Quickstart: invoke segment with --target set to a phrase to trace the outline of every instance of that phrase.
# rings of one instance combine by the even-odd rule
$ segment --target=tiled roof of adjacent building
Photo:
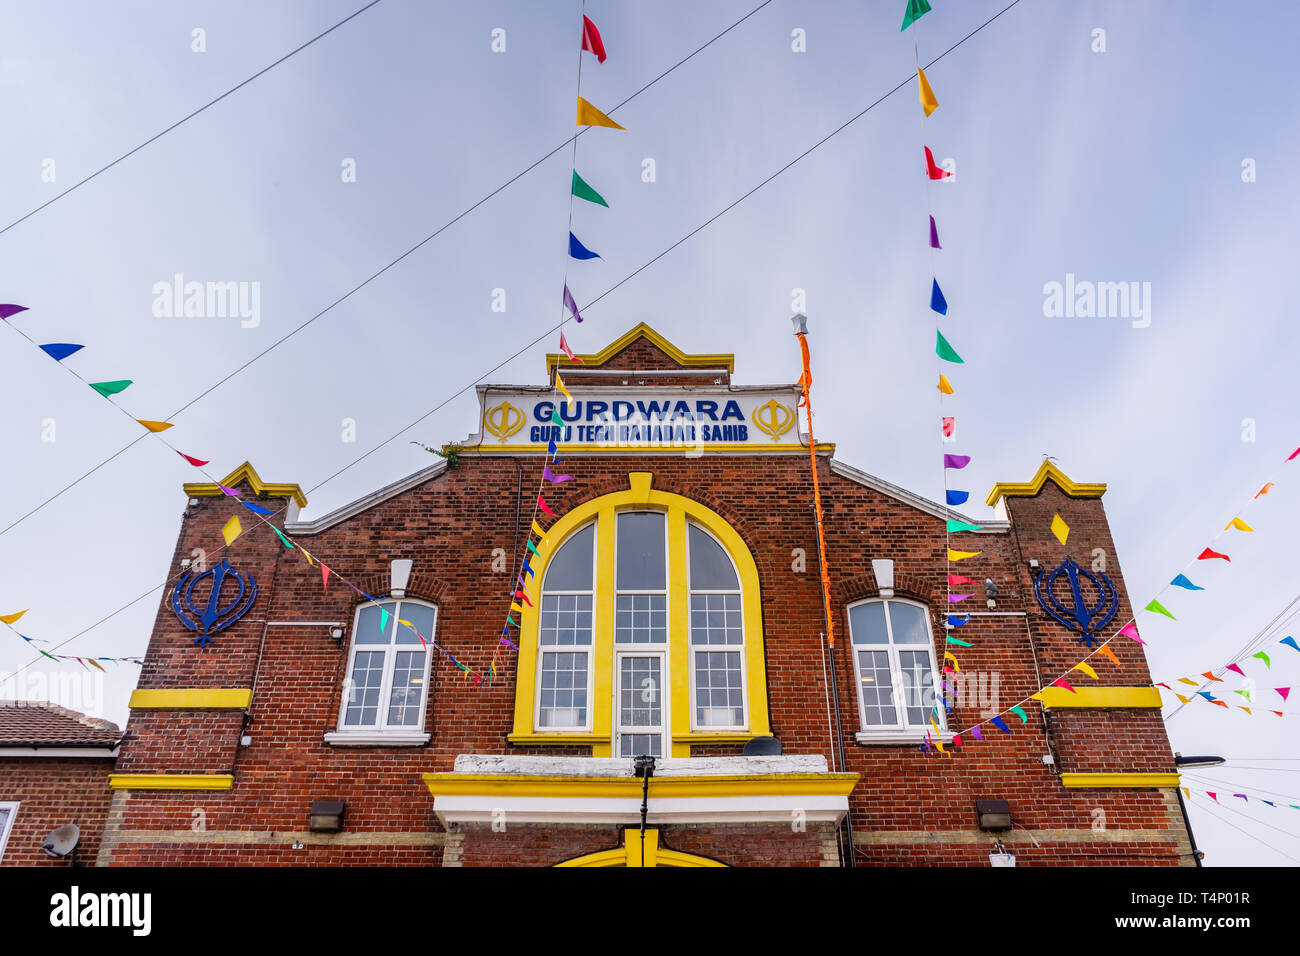
[[[112,747],[120,741],[122,734],[117,725],[107,720],[91,717],[76,711],[43,701],[0,700],[0,747],[29,746],[52,747]]]

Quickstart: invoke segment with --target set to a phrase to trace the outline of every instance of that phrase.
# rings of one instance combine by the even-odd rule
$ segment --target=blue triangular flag
[[[1278,642],[1290,646],[1300,652],[1300,646],[1298,646],[1293,636],[1288,636]]]
[[[1212,701],[1217,700],[1209,692],[1199,691],[1195,693],[1208,701]]]
[[[549,442],[548,449],[549,453],[553,458],[557,453],[557,447],[555,442],[552,438]]]
[[[1193,584],[1185,575],[1180,573],[1171,582],[1171,586],[1176,586],[1191,590],[1204,590],[1204,588]]]
[[[1272,801],[1262,800],[1262,802],[1272,807],[1276,806],[1275,805]]]
[[[82,349],[84,346],[77,344],[55,343],[38,346],[56,361],[61,361],[65,358]]]
[[[254,505],[246,501],[241,501],[239,503],[255,513],[263,515],[271,515],[273,512],[260,506]]]
[[[1000,716],[996,716],[991,719],[991,723],[999,729],[1008,734],[1012,733]]]
[[[948,615],[947,620],[948,627],[959,628],[969,621],[969,614],[965,617],[959,617],[955,615]]]
[[[535,573],[529,564],[528,560],[525,560],[522,566],[522,570],[527,573],[531,578]]]
[[[946,490],[946,503],[951,506],[963,505],[969,499],[969,491],[951,490]]]
[[[584,260],[599,258],[597,254],[586,248],[576,237],[571,231],[569,237],[569,253],[572,258]]]
[[[932,310],[942,315],[947,315],[948,306],[936,279],[931,282],[933,282],[930,306]]]

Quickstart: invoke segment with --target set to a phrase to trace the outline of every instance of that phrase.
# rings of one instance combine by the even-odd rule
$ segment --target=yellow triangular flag
[[[137,420],[137,422],[151,432],[161,432],[173,427],[173,424],[164,422],[147,420]]]
[[[556,377],[556,382],[558,390],[566,396],[567,402],[571,410],[576,401],[566,387],[561,376],[557,372]]]
[[[1100,680],[1094,668],[1090,665],[1081,661],[1072,669],[1081,671],[1095,680]]]
[[[535,518],[532,522],[532,530],[545,540],[546,534]]]
[[[242,526],[237,516],[232,516],[223,527],[222,532],[226,546],[230,546],[233,542],[242,532]]]
[[[1057,512],[1054,516],[1051,523],[1051,530],[1061,544],[1065,545],[1069,534],[1070,528]]]
[[[1241,709],[1245,711],[1249,714],[1253,714],[1250,708],[1244,706],[1238,705],[1240,710]]]
[[[1185,677],[1178,680],[1181,682],[1193,686],[1199,686],[1200,682]]]
[[[1188,799],[1190,799],[1190,790],[1185,787],[1181,787],[1181,788]]]
[[[315,563],[311,555],[304,549],[299,546],[299,549],[303,555],[308,561],[310,566],[315,567]]]
[[[12,624],[18,621],[29,609],[25,609],[22,611],[16,612],[11,614],[0,616],[0,622],[7,624]]]
[[[938,390],[945,394],[954,394],[954,390],[950,383],[942,373],[939,378],[939,382],[937,386]]]
[[[579,95],[577,105],[577,112],[576,125],[583,126],[599,126],[623,130],[624,128]]]
[[[918,67],[919,91],[919,98],[924,110],[926,118],[928,117],[937,109],[939,105],[931,87],[923,71]]]
[[[1174,691],[1176,697],[1184,704],[1191,703],[1190,698],[1184,696]]]
[[[524,609],[520,604],[516,602],[511,602],[510,609],[517,612],[521,614],[524,613]]]
[[[940,730],[932,717],[930,722],[935,734],[934,744],[940,753],[946,753],[940,737]]]
[[[955,672],[960,672],[960,668],[956,657],[951,652],[945,651],[944,656],[944,660],[951,660]]]
[[[959,551],[952,549],[948,549],[948,557],[949,561],[954,562],[962,560],[982,554],[982,551],[972,552]]]
[[[1225,530],[1233,528],[1246,532],[1252,532],[1255,530],[1238,517],[1233,518],[1229,525],[1225,526]]]

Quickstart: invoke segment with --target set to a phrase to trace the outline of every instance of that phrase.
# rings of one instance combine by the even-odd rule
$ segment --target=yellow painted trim
[[[1002,497],[1022,496],[1031,497],[1038,495],[1049,478],[1054,482],[1069,496],[1079,498],[1101,498],[1108,488],[1105,483],[1078,483],[1073,481],[1051,462],[1044,460],[1033,479],[1024,483],[996,483],[985,501],[991,507]]]
[[[1076,694],[1059,687],[1047,687],[1037,695],[1044,708],[1075,709],[1149,708],[1156,709],[1163,707],[1159,692],[1153,687],[1076,687]]]
[[[235,487],[241,482],[246,480],[255,493],[276,497],[291,497],[300,508],[306,508],[307,500],[300,486],[295,483],[264,483],[251,464],[246,461],[219,482],[222,486]],[[187,483],[183,485],[184,492],[190,497],[212,496],[224,494],[218,485],[213,483]]]
[[[624,830],[624,842],[621,848],[588,854],[556,864],[559,867],[648,867],[657,866],[680,867],[726,867],[721,862],[697,855],[664,849],[659,846],[658,829],[650,828],[645,831],[643,864],[641,830],[628,828]]]
[[[612,751],[614,582],[614,526],[618,510],[648,507],[665,512],[670,536],[670,558],[670,629],[668,651],[672,678],[669,693],[671,756],[689,756],[691,735],[684,548],[686,519],[693,520],[713,534],[732,558],[741,582],[748,720],[743,739],[770,734],[759,577],[752,553],[740,535],[716,512],[684,496],[653,490],[651,472],[631,472],[628,491],[610,493],[575,507],[546,528],[548,541],[553,543],[532,563],[535,573],[529,588],[534,607],[525,606],[521,618],[512,742],[560,743],[564,735],[550,735],[536,729],[534,707],[536,692],[540,594],[550,556],[569,535],[596,520],[596,591],[593,620],[593,693],[589,702],[593,756],[610,756]]]
[[[712,367],[725,366],[729,374],[734,372],[734,353],[690,354],[684,352],[648,325],[642,321],[596,354],[577,354],[586,366],[600,366],[642,337],[649,341],[680,365],[687,367]],[[566,363],[565,368],[581,371],[582,366],[575,363],[569,363],[567,356],[560,353],[548,353],[546,357],[548,374],[554,370],[562,358]]]
[[[687,746],[725,745],[732,744],[743,745],[756,735],[745,732],[718,733],[704,732],[697,732],[673,736],[674,754],[678,753],[678,745],[683,744]]]
[[[233,789],[234,776],[227,774],[109,774],[110,789],[121,790],[154,790],[221,791]]]
[[[186,689],[135,689],[129,700],[129,708],[136,709],[247,709],[251,702],[251,689],[190,688]]]
[[[642,797],[642,781],[636,777],[610,776],[591,777],[515,774],[477,774],[447,772],[423,774],[422,778],[433,796],[474,796],[588,798],[618,799]],[[656,776],[651,778],[650,795],[656,798],[723,798],[741,796],[849,796],[860,777],[858,773],[783,773],[779,774],[704,774],[696,776]]]
[[[1061,784],[1067,789],[1128,788],[1134,789],[1157,788],[1170,788],[1179,786],[1180,773],[1138,773],[1060,773]]]
[[[607,448],[581,444],[557,445],[557,451],[574,455],[585,453],[622,456],[631,453],[658,453],[692,451],[696,446],[685,446],[681,444],[633,446],[612,446]],[[805,444],[783,443],[779,444],[705,443],[700,446],[707,452],[734,453],[744,452],[785,453],[798,452],[806,455],[809,447]],[[537,452],[546,448],[546,443],[524,444],[498,444],[485,442],[464,447],[461,452],[474,451],[496,454],[515,454],[527,452]],[[834,443],[818,442],[817,455],[833,455],[837,447]]]

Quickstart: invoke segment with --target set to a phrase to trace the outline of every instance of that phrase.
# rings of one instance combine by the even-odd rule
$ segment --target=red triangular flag
[[[327,589],[330,572],[330,569],[322,563],[321,566],[323,587]]]
[[[1217,802],[1217,795],[1215,792],[1211,792],[1207,791],[1207,795],[1209,796]]]
[[[176,452],[182,457],[188,461],[192,465],[198,467],[204,466],[210,463],[209,461],[201,460],[190,456],[180,452]]]
[[[561,331],[560,338],[560,347],[569,360],[577,364],[586,364],[583,360],[575,355],[566,340],[563,331]]]
[[[1078,694],[1077,692],[1068,681],[1063,678],[1058,678],[1057,680],[1053,681],[1051,686],[1058,686],[1068,690],[1069,692]]]
[[[1298,456],[1300,456],[1300,448],[1298,448],[1285,460],[1290,461],[1294,459]]]
[[[596,55],[600,64],[608,58],[599,32],[591,20],[583,15],[582,50]]]
[[[930,148],[924,147],[928,177],[932,180],[940,180],[951,177],[952,173],[942,169],[935,164],[934,158]]]
[[[973,580],[956,574],[948,573],[948,581],[950,586],[958,586],[964,584],[969,584],[974,585],[978,583]]]
[[[557,515],[549,508],[545,502],[543,497],[539,494],[537,501],[538,507],[544,512],[553,517]]]
[[[1203,560],[1215,558],[1220,558],[1230,562],[1230,558],[1228,555],[1214,551],[1208,547],[1198,556],[1198,560]]]

